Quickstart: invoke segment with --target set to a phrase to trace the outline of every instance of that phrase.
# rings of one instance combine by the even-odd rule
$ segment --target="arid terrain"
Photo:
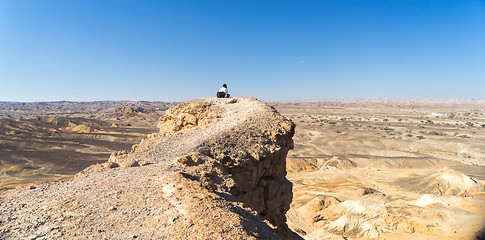
[[[250,139],[258,136],[249,131],[234,143],[230,142],[232,127],[254,112],[243,108],[257,106],[242,101],[229,108],[222,118],[229,141],[222,146],[232,146],[233,154],[223,149],[217,150],[221,140],[206,144],[195,153],[189,153],[200,141],[219,131],[185,129],[169,116],[173,115],[185,124],[200,118],[210,120],[215,116],[197,115],[200,110],[183,109],[158,121],[167,108],[174,104],[159,102],[31,103],[0,103],[0,191],[8,194],[1,207],[11,221],[1,220],[4,236],[16,236],[65,237],[80,238],[81,235],[142,238],[161,230],[162,237],[168,238],[157,224],[176,232],[180,238],[191,232],[191,226],[201,223],[215,230],[204,233],[193,233],[192,238],[215,236],[223,240],[225,232],[219,227],[238,226],[235,222],[241,222],[255,233],[230,236],[270,239],[276,238],[267,224],[259,222],[246,207],[250,207],[275,225],[282,224],[281,216],[275,217],[267,212],[286,212],[288,227],[305,239],[475,239],[483,234],[485,223],[485,104],[465,102],[391,102],[340,101],[284,103],[270,103],[276,110],[296,124],[296,131],[293,137],[294,149],[288,152],[286,163],[287,177],[292,183],[293,196],[289,211],[277,210],[280,203],[273,202],[271,211],[265,209],[259,201],[257,186],[267,186],[267,180],[256,182],[252,191],[236,190],[223,181],[232,181],[228,175],[237,176],[241,171],[227,172],[211,165],[226,164],[226,156],[246,151],[256,159],[265,158],[260,149],[248,146],[270,146],[272,142],[240,143],[241,139]],[[24,197],[35,196],[45,202],[53,195],[61,206],[47,206],[68,212],[52,217],[56,222],[50,222],[36,215],[37,225],[32,229],[23,225],[32,215],[25,215],[35,204],[24,206],[27,200],[17,200],[10,204],[6,199],[15,199],[15,194]],[[152,147],[191,138],[184,144],[176,144],[187,155],[176,160],[186,166],[181,180],[170,174],[160,177],[161,159],[152,160],[164,151]],[[114,202],[104,204],[103,216],[149,225],[153,232],[132,226],[123,231],[114,228],[124,225],[117,221],[110,226],[86,212],[89,206],[97,206],[96,198],[114,198]],[[242,206],[222,201],[220,196],[205,191],[228,192],[246,205]],[[205,208],[200,204],[204,204],[228,221],[204,220]],[[52,192],[63,189],[70,196],[78,196],[80,191],[87,191],[92,197],[62,199]],[[128,188],[126,176],[139,176],[138,184],[142,187],[136,191]],[[79,230],[74,226],[81,223],[90,228],[98,222],[103,229]],[[130,204],[119,202],[130,192],[138,196]],[[150,192],[160,194],[160,208],[156,209]],[[95,165],[72,181],[73,175],[95,163],[104,163]],[[170,217],[156,220],[136,215],[148,211],[146,216]],[[160,130],[181,132],[172,136],[156,133]],[[191,197],[179,187],[187,188],[200,197]],[[164,147],[165,155],[173,156],[173,148]],[[278,189],[273,197],[286,203]],[[180,210],[162,213],[160,209],[174,207]],[[188,209],[189,215],[181,216],[181,205]],[[145,208],[140,210],[127,209],[141,203]],[[97,187],[107,190],[103,197],[96,192]],[[6,231],[13,225],[25,232]],[[190,182],[183,181],[188,178],[201,184],[202,189]],[[72,219],[85,213],[87,221]],[[240,179],[251,179],[256,176],[240,174]],[[208,160],[199,153],[208,155],[217,160]],[[61,178],[62,182],[41,183]],[[180,185],[171,185],[166,182],[180,181]],[[230,115],[244,118],[231,120]],[[79,199],[91,199],[91,204]],[[178,220],[183,225],[174,227]],[[252,125],[242,125],[249,130]],[[130,230],[138,231],[134,236]],[[114,183],[123,185],[113,187]]]
[[[164,112],[157,122],[158,131],[148,135],[130,149],[112,153],[108,161],[90,166],[69,179],[2,191],[0,198],[0,239],[225,239],[301,239],[298,235],[288,229],[285,213],[289,210],[292,197],[292,184],[286,178],[286,153],[293,148],[294,124],[267,105],[255,99],[242,97],[227,99],[207,98],[195,99],[179,104]]]
[[[274,104],[278,111],[296,123],[295,149],[290,151],[287,161],[288,177],[293,183],[294,198],[290,210],[287,214],[290,227],[306,239],[380,238],[387,239],[473,239],[485,225],[485,105],[401,103],[362,103],[317,102],[313,103],[296,103]]]
[[[148,134],[155,132],[157,119],[166,109],[174,104],[162,102],[61,102],[37,103],[32,103],[0,102],[0,189],[43,182],[49,180],[72,176],[90,165],[106,161],[112,152],[131,148],[133,144],[137,143]]]

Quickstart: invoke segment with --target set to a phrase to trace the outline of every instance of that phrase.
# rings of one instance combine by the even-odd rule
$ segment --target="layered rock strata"
[[[292,200],[292,185],[286,178],[286,154],[293,146],[294,124],[265,104],[250,98],[215,99],[209,98],[190,100],[167,111],[159,123],[160,133],[151,134],[129,151],[114,153],[106,163],[91,166],[78,174],[71,180],[54,182],[28,188],[5,191],[0,195],[0,239],[36,239],[40,238],[91,239],[107,238],[112,239],[130,238],[151,239],[267,239],[298,238],[287,228],[285,214]]]

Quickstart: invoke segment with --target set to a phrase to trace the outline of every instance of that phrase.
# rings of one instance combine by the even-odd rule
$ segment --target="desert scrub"
[[[410,134],[405,135],[408,137],[412,137],[414,135]]]
[[[425,139],[425,137],[420,135],[419,136],[415,136],[420,140]]]
[[[470,138],[470,136],[466,135],[461,135],[457,137],[464,138]]]
[[[424,131],[420,131],[419,133],[428,135],[443,136],[447,136],[447,134],[445,133],[434,131],[430,131],[428,132]]]

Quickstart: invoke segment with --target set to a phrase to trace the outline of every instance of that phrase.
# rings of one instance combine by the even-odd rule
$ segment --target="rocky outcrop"
[[[162,117],[160,117],[158,127],[161,132],[172,131],[177,131],[188,128],[200,126],[204,126],[208,124],[213,120],[221,117],[217,114],[223,110],[217,108],[214,104],[212,104],[205,102],[193,102],[185,102],[171,108],[166,111]]]
[[[108,162],[88,167],[71,180],[50,183],[32,188],[6,191],[0,197],[0,239],[42,238],[93,239],[105,238],[114,239],[129,238],[152,239],[279,239],[299,237],[287,228],[285,214],[289,209],[292,198],[292,184],[286,178],[286,154],[293,146],[294,124],[267,105],[252,98],[240,98],[224,99],[209,98],[191,100],[168,110],[159,120],[160,133],[151,134],[130,150],[113,153]]]
[[[216,191],[226,192],[245,204],[275,225],[286,229],[286,219],[285,214],[289,209],[292,198],[292,183],[286,179],[286,159],[287,153],[293,146],[294,124],[280,115],[272,108],[266,106],[266,111],[250,115],[244,122],[225,132],[219,136],[203,143],[196,151],[177,160],[186,166],[182,171],[183,176],[199,181],[203,186]],[[183,119],[187,113],[183,112],[174,118]],[[204,116],[202,120],[209,119],[210,114],[200,114],[196,116]],[[161,127],[165,125],[166,118],[162,118]],[[190,119],[198,119],[196,117]]]
[[[115,111],[112,115],[117,117],[128,116],[135,116],[140,115],[146,113],[150,113],[154,111],[152,110],[147,110],[143,108],[139,107],[123,107],[115,110]]]

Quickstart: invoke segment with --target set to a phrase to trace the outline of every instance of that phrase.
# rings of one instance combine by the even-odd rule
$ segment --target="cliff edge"
[[[290,239],[299,237],[287,228],[285,214],[289,209],[292,198],[292,184],[286,178],[286,154],[293,146],[294,124],[265,104],[253,98],[238,98],[224,99],[206,98],[187,101],[167,110],[158,123],[160,132],[149,135],[130,150],[113,153],[107,162],[89,167],[70,180],[47,183],[41,186],[4,191],[0,197],[0,239],[137,239]]]

